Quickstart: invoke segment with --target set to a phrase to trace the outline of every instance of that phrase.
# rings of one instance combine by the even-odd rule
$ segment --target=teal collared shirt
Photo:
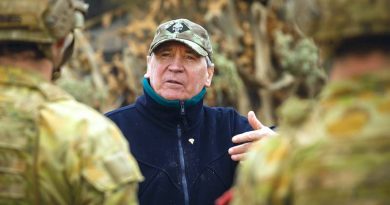
[[[180,107],[180,100],[168,100],[157,94],[151,86],[149,82],[149,79],[145,78],[144,77],[142,83],[145,91],[151,98],[160,104],[164,106],[171,107]],[[186,107],[194,105],[203,99],[203,98],[206,93],[206,88],[204,87],[198,94],[193,97],[189,99],[184,101],[185,108]]]

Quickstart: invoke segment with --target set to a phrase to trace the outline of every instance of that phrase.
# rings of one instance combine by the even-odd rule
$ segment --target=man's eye
[[[192,55],[186,55],[186,59],[191,60],[195,60],[196,58],[196,56]]]

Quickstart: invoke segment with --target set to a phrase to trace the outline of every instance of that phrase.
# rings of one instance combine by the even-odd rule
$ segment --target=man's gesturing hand
[[[275,132],[268,127],[264,126],[257,118],[254,112],[250,111],[248,114],[248,119],[249,123],[252,127],[254,129],[253,131],[249,131],[241,134],[235,135],[232,139],[233,143],[241,144],[230,148],[228,151],[231,156],[231,159],[235,161],[239,161],[243,159],[251,144],[263,138],[264,137],[270,136],[276,134]]]

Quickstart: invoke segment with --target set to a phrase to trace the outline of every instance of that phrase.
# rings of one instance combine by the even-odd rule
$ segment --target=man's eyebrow
[[[200,55],[192,49],[190,48],[186,48],[185,51],[187,54],[191,54],[199,57],[202,55]]]

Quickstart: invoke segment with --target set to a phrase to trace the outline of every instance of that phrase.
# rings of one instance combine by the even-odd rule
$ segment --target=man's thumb
[[[249,123],[254,130],[257,130],[262,128],[263,126],[263,125],[257,118],[254,112],[253,111],[249,111],[251,112],[248,112],[248,119]]]

